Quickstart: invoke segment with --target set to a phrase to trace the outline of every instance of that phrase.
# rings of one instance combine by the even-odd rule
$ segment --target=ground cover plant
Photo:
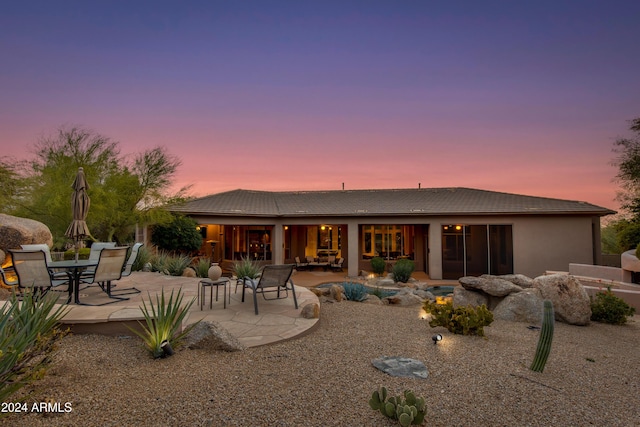
[[[365,286],[361,283],[349,282],[343,282],[342,285],[346,299],[350,301],[355,301],[360,302],[364,301],[367,297],[368,293]]]
[[[247,277],[251,279],[255,279],[260,275],[261,267],[259,263],[248,258],[243,257],[241,260],[234,263],[233,270],[234,275],[239,279],[243,279]]]
[[[381,276],[385,273],[386,264],[383,258],[379,257],[375,257],[371,259],[371,264],[372,270],[376,275]]]
[[[67,313],[67,307],[62,306],[53,309],[58,297],[51,294],[37,298],[30,292],[24,292],[21,302],[14,292],[7,303],[0,308],[0,401],[8,402],[11,395],[21,388],[44,376],[51,362],[51,355],[55,351],[57,342],[67,333],[59,328],[59,320]]]
[[[633,316],[635,313],[635,308],[630,306],[622,299],[618,297],[611,291],[611,287],[607,287],[607,291],[598,292],[594,298],[591,298],[591,312],[592,310],[591,320],[606,323],[617,325],[622,325],[627,322],[627,318]]]

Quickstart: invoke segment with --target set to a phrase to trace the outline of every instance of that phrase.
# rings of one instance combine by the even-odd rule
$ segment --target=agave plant
[[[142,332],[129,327],[129,329],[143,340],[146,348],[155,359],[163,356],[165,352],[162,347],[163,342],[168,342],[170,347],[174,349],[178,347],[185,336],[196,326],[199,321],[182,329],[182,323],[192,305],[195,303],[195,297],[184,306],[182,305],[183,295],[180,288],[175,296],[173,289],[167,302],[165,298],[164,288],[159,295],[156,293],[156,304],[154,305],[149,294],[149,308],[143,299],[143,304],[140,308],[144,316],[146,325],[138,322],[142,329]]]
[[[207,278],[208,276],[208,271],[211,266],[211,261],[207,258],[200,258],[194,267],[197,277],[203,278]]]
[[[243,279],[246,277],[253,279],[257,278],[260,274],[261,268],[260,264],[257,262],[247,258],[242,258],[240,262],[235,262],[233,269],[235,276],[239,279]]]
[[[24,386],[43,376],[52,360],[51,355],[56,347],[56,343],[68,332],[59,330],[59,321],[69,309],[61,304],[58,308],[54,308],[58,298],[51,294],[37,298],[30,292],[24,292],[21,303],[14,292],[9,301],[0,308],[0,401],[7,402],[12,394]]]

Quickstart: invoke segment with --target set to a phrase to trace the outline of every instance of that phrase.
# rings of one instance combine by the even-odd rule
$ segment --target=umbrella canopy
[[[76,257],[77,255],[77,247],[79,240],[91,234],[86,223],[86,217],[89,209],[90,201],[87,192],[89,187],[84,174],[83,168],[79,167],[76,177],[72,186],[73,190],[71,201],[73,219],[66,231],[65,235],[70,238],[75,240],[76,244]]]

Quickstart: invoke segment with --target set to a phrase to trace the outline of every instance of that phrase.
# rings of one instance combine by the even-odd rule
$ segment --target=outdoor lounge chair
[[[13,265],[18,281],[17,285],[21,292],[29,288],[37,295],[43,295],[52,288],[70,283],[68,279],[55,279],[48,267],[45,252],[41,250],[10,250]]]
[[[253,295],[255,314],[258,315],[257,293],[262,293],[264,300],[270,300],[284,298],[288,298],[288,290],[292,291],[295,309],[298,309],[298,305],[293,282],[291,278],[294,266],[292,263],[285,265],[267,265],[264,267],[260,278],[255,280],[248,277],[243,278],[243,285],[242,302],[244,302],[245,296],[245,289],[250,287],[253,291]],[[275,292],[277,296],[274,298],[267,298],[265,293],[271,293]],[[282,291],[285,295],[281,296]]]
[[[339,258],[338,260],[331,263],[330,266],[329,266],[332,271],[343,271],[344,258]]]
[[[307,262],[303,262],[301,261],[299,256],[296,256],[295,259],[295,269],[298,271],[308,269],[309,265],[309,263]]]
[[[113,294],[112,289],[112,281],[121,279],[123,270],[126,260],[128,247],[115,247],[111,248],[107,247],[101,250],[99,259],[93,275],[87,278],[83,279],[86,283],[93,284],[97,284],[106,294],[110,298],[115,300],[100,304],[83,304],[86,305],[103,305],[116,302],[119,300],[126,300],[130,299],[119,296],[130,293],[139,293],[139,290],[133,288],[118,290],[118,295]],[[132,289],[135,291],[123,293],[123,291],[129,291]]]

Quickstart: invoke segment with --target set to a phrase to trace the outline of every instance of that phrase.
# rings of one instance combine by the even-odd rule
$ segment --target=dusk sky
[[[119,142],[123,155],[162,145],[183,161],[176,180],[179,185],[193,184],[192,194],[198,196],[240,188],[262,190],[316,190],[384,188],[465,187],[585,201],[617,210],[612,147],[616,137],[628,136],[629,120],[640,116],[639,0],[517,1],[85,1],[24,1],[3,1],[0,16],[0,144],[3,157],[28,158],[34,144],[44,136],[54,135],[62,125],[88,128]]]

